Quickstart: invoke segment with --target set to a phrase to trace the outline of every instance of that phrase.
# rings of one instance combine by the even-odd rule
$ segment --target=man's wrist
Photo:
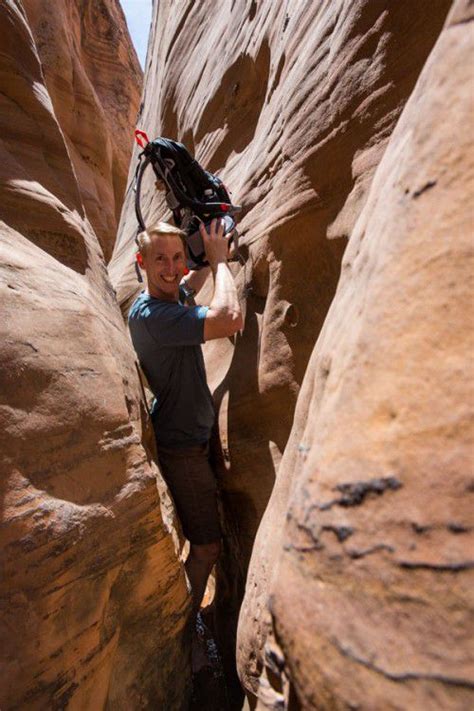
[[[222,256],[210,262],[210,266],[213,273],[215,273],[216,272],[219,265],[220,264],[227,264],[227,258],[226,256]]]

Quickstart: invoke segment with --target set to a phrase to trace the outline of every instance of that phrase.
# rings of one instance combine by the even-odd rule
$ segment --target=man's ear
[[[141,268],[144,268],[143,257],[141,253],[137,251],[136,256],[136,260],[138,264]]]

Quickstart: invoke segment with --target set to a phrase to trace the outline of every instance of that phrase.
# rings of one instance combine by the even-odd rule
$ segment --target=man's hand
[[[226,262],[229,250],[229,237],[224,236],[224,224],[222,220],[218,219],[213,219],[210,225],[210,230],[208,233],[205,226],[202,222],[199,227],[205,250],[207,260],[214,272],[219,263]]]
[[[200,231],[209,263],[212,271],[214,282],[214,293],[204,323],[204,340],[208,341],[217,338],[232,336],[243,328],[243,320],[234,280],[227,263],[229,244],[229,237],[224,237],[224,223],[220,220],[212,220],[209,234],[202,223],[200,227]]]

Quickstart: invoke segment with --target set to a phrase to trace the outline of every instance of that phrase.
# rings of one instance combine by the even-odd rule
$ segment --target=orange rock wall
[[[267,593],[273,631],[266,643],[260,708],[275,708],[278,698],[295,696],[303,709],[375,708],[446,709],[471,708],[474,699],[471,642],[473,595],[472,458],[473,446],[471,373],[465,368],[474,350],[472,214],[466,208],[474,187],[474,159],[471,140],[472,96],[470,90],[473,13],[467,2],[456,2],[390,140],[345,253],[338,290],[311,358],[298,403],[294,426],[279,472],[279,490],[272,498],[259,531],[241,620],[243,640],[248,633],[253,581],[261,576],[262,546],[286,519],[277,550],[265,563],[274,567]]]
[[[124,15],[118,0],[69,0],[53,5],[47,0],[22,0],[40,59],[45,82],[59,123],[64,134],[87,215],[103,249],[106,262],[110,259],[114,243],[124,195],[133,139],[132,129],[138,112],[143,74],[129,37]]]
[[[206,367],[217,405],[222,454],[220,473],[225,521],[225,552],[218,574],[217,612],[231,670],[237,612],[246,587],[238,638],[239,673],[246,690],[259,695],[262,707],[346,708],[351,696],[336,674],[356,678],[353,661],[341,651],[324,666],[327,648],[313,638],[332,631],[323,626],[326,612],[334,620],[362,612],[350,606],[342,593],[332,607],[328,598],[318,599],[319,543],[306,552],[292,549],[291,528],[284,527],[293,485],[300,492],[295,502],[296,532],[323,490],[335,488],[332,498],[353,496],[354,482],[361,481],[363,507],[335,504],[328,509],[324,540],[329,568],[332,557],[348,596],[353,569],[367,566],[367,579],[386,587],[391,581],[377,581],[379,558],[390,558],[392,544],[377,536],[374,556],[366,555],[359,522],[332,523],[336,513],[360,515],[373,500],[405,508],[407,498],[421,496],[420,507],[432,510],[434,531],[441,525],[437,512],[451,507],[449,490],[440,488],[437,501],[405,479],[410,466],[403,439],[389,456],[377,418],[366,420],[377,397],[391,413],[391,400],[410,359],[418,361],[437,346],[423,328],[423,282],[411,281],[419,263],[408,249],[405,263],[389,244],[409,238],[424,218],[411,219],[411,210],[423,205],[424,194],[412,196],[434,179],[416,173],[417,159],[409,159],[413,176],[406,198],[393,191],[391,170],[373,188],[373,180],[401,114],[441,32],[451,4],[448,0],[429,2],[387,2],[276,3],[235,0],[231,3],[212,4],[160,2],[155,8],[151,49],[148,56],[140,127],[152,136],[163,135],[183,141],[203,165],[221,176],[244,211],[240,221],[245,267],[232,266],[245,312],[245,331],[233,341],[212,342],[205,347]],[[133,270],[135,220],[132,194],[128,194],[109,271],[124,311],[139,288]],[[417,435],[407,388],[394,409],[396,423],[406,422],[406,436],[421,437],[420,453],[425,452],[424,477],[429,477],[430,447],[437,455],[447,442]],[[430,215],[435,205],[449,213],[451,199],[438,187],[427,204],[425,242],[419,245],[427,264],[433,264],[437,248]],[[418,132],[449,150],[454,145],[448,118],[432,119],[429,113],[417,117]],[[387,285],[368,290],[373,253],[375,271],[385,259],[406,265]],[[439,682],[430,683],[431,666],[425,659],[427,680],[421,693],[415,682],[400,685],[400,702],[419,703]],[[342,469],[325,474],[315,449],[324,445],[329,432]],[[167,214],[149,179],[144,189],[143,210],[150,221]],[[383,617],[415,613],[388,594],[372,599]],[[437,377],[434,372],[418,397],[435,422]],[[357,639],[365,629],[367,650],[378,650],[372,630],[379,622],[364,610]],[[413,318],[412,330],[424,347],[419,351],[415,337],[408,334],[395,363],[401,318]],[[452,105],[458,89],[445,87],[450,70],[434,90],[441,105]],[[464,521],[459,536],[446,528],[453,562],[464,540]],[[377,672],[372,673],[378,701],[392,699],[395,689],[376,682]],[[359,388],[337,398],[325,387],[334,376],[336,393],[360,378]],[[330,308],[340,275],[342,256],[349,240],[336,299],[349,282],[346,300]],[[279,560],[291,574],[294,598],[283,593],[287,578],[277,575]],[[366,219],[378,241],[362,242],[361,219]],[[379,639],[397,648],[396,626],[387,628]],[[364,321],[369,295],[379,321]],[[400,160],[404,159],[402,142],[410,140],[410,123],[400,137]],[[413,514],[413,536],[406,536],[406,545],[420,543]],[[410,586],[411,567],[395,563]],[[332,335],[322,355],[318,340],[328,331]],[[327,422],[319,410],[322,397],[328,398]],[[422,628],[412,642],[431,643]],[[213,287],[207,284],[199,300],[208,302]],[[357,337],[366,347],[359,350],[346,345]],[[415,660],[409,659],[407,675],[418,673]],[[410,382],[414,392],[424,375],[420,372]],[[304,482],[310,470],[315,484],[309,490]],[[319,468],[305,469],[312,456]],[[316,620],[306,635],[306,618]],[[254,546],[255,536],[265,508],[266,512]],[[466,444],[461,437],[459,446],[466,457]],[[467,49],[459,49],[468,67]],[[412,301],[400,295],[410,290]],[[416,105],[410,119],[415,127]],[[458,459],[450,476],[462,465]]]
[[[2,524],[0,536],[0,705],[2,709],[77,708],[86,709],[181,708],[189,684],[188,661],[182,646],[189,599],[181,566],[177,563],[172,518],[163,492],[161,509],[156,483],[157,470],[142,442],[145,420],[133,354],[104,264],[102,250],[86,214],[84,189],[71,156],[72,136],[61,123],[60,115],[44,80],[42,57],[48,48],[39,51],[22,2],[6,0],[0,4],[0,125],[0,284],[2,309],[0,344],[0,431]],[[112,159],[97,169],[97,183],[114,183]],[[135,60],[123,22],[116,30],[122,37],[122,56],[127,48],[132,65]],[[69,70],[87,77],[76,55]],[[62,27],[81,41],[77,23]],[[83,9],[87,3],[67,3],[68,11]],[[107,206],[111,225],[114,219],[112,200]],[[105,131],[96,114],[97,132]]]
[[[413,91],[374,176],[368,199],[350,235],[337,292],[310,360],[296,408],[294,423],[271,498],[255,543],[239,625],[239,660],[242,682],[260,696],[257,708],[347,709],[468,709],[474,701],[470,635],[473,603],[472,432],[472,371],[468,365],[473,348],[472,277],[473,257],[471,217],[466,208],[474,183],[474,159],[468,131],[473,108],[468,57],[472,54],[471,10],[461,1],[455,5]]]

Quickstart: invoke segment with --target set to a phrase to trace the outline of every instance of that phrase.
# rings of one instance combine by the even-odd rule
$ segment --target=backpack
[[[134,134],[137,142],[143,149],[138,158],[139,162],[135,174],[135,210],[138,223],[137,235],[146,228],[141,209],[140,202],[141,184],[144,172],[150,163],[157,178],[166,185],[166,204],[172,212],[175,225],[185,232],[187,248],[187,265],[189,269],[197,270],[208,265],[201,236],[199,232],[199,224],[203,221],[207,228],[213,218],[220,218],[224,223],[224,233],[235,246],[236,259],[243,262],[238,250],[238,236],[234,214],[242,208],[232,204],[227,189],[218,177],[203,169],[197,161],[192,157],[183,144],[169,139],[159,137],[152,141],[148,140],[146,133],[137,129]],[[142,139],[146,141],[144,146]]]

